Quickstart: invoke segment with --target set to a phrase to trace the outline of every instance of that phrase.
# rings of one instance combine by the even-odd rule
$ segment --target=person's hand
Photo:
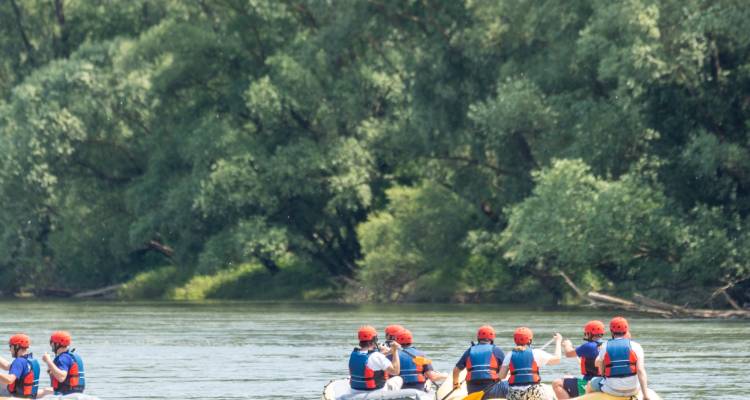
[[[51,358],[48,353],[45,352],[43,356],[42,355],[42,359],[45,363],[49,363],[48,364],[52,362]]]
[[[454,390],[458,389],[461,385],[461,383],[459,382],[453,382],[453,388]]]
[[[563,338],[561,334],[559,333],[555,333],[553,337],[556,343],[558,344],[562,342]]]
[[[401,349],[401,345],[395,342],[393,342],[390,347],[390,349],[391,353],[395,353],[396,350],[400,350]]]
[[[572,342],[568,339],[566,339],[562,342],[563,346],[568,347],[572,347]]]

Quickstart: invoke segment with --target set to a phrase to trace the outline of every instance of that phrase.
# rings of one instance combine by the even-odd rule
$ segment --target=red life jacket
[[[632,349],[629,339],[614,339],[607,342],[606,347],[606,353],[604,357],[604,365],[605,369],[604,374],[605,377],[625,377],[637,375],[637,355]]]
[[[63,382],[58,381],[54,376],[50,376],[53,388],[56,393],[66,394],[71,393],[78,393],[83,392],[85,384],[84,371],[82,360],[78,355],[71,352],[66,352],[56,356],[55,361],[60,357],[66,354],[72,359],[72,363]]]
[[[379,389],[385,386],[385,382],[388,378],[388,374],[384,371],[374,371],[367,366],[367,361],[376,351],[372,350],[365,353],[356,347],[351,353],[349,362],[350,378],[350,385],[353,389],[360,390],[372,390]]]
[[[21,357],[26,360],[28,364],[28,368],[26,374],[21,377],[17,377],[15,381],[7,387],[9,393],[16,397],[29,398],[36,398],[38,388],[40,367],[38,361],[29,356]]]
[[[595,361],[596,357],[590,358],[584,357],[580,357],[580,362],[581,374],[585,377],[583,378],[589,379],[600,375],[599,370],[595,365]],[[597,341],[597,348],[600,348],[602,343],[599,341]]]

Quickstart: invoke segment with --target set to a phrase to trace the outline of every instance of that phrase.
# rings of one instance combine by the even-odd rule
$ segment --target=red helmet
[[[610,322],[610,330],[613,334],[615,333],[624,334],[628,333],[629,329],[628,323],[626,319],[622,317],[614,317]]]
[[[520,327],[515,330],[513,338],[514,338],[514,342],[518,345],[527,345],[531,343],[533,339],[533,334],[532,330],[526,327]]]
[[[27,335],[23,334],[14,334],[9,340],[9,345],[14,346],[18,346],[22,348],[29,348],[31,343],[30,339]]]
[[[367,325],[359,328],[358,333],[359,342],[360,341],[370,341],[377,337],[377,332],[375,328],[371,326]]]
[[[598,320],[592,320],[585,324],[584,329],[584,333],[591,336],[598,335],[603,335],[605,332],[605,326],[603,322]]]
[[[70,345],[72,340],[71,336],[68,332],[64,331],[56,331],[52,333],[50,339],[50,343],[56,344],[65,347]]]
[[[413,342],[413,337],[411,332],[407,329],[403,329],[403,330],[399,332],[396,336],[396,341],[401,345],[405,345],[412,344]]]
[[[477,334],[477,339],[481,339],[494,340],[496,336],[496,335],[495,331],[493,327],[489,325],[483,325],[478,329]]]
[[[403,331],[405,329],[402,325],[392,324],[394,325],[390,325],[385,328],[385,332],[386,336],[396,337],[397,336],[399,332]]]

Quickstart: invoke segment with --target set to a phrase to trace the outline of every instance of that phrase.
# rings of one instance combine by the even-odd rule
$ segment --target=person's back
[[[502,360],[506,357],[500,348],[494,345],[495,333],[494,328],[488,325],[483,325],[477,332],[477,337],[478,343],[473,345],[468,349],[464,353],[455,366],[453,372],[453,380],[454,390],[460,386],[458,379],[461,370],[467,369],[466,380],[468,394],[483,391],[488,398],[499,398],[504,397],[507,392],[507,382],[500,381],[498,374]]]
[[[10,338],[9,343],[11,354],[14,358],[8,365],[8,374],[0,374],[0,382],[6,384],[8,393],[14,397],[25,398],[37,398],[40,369],[38,361],[34,359],[32,355],[29,351],[31,341],[25,334],[17,334]]]
[[[552,383],[552,387],[558,399],[561,400],[578,397],[585,393],[585,388],[588,382],[595,377],[600,375],[595,362],[602,344],[602,338],[605,332],[605,327],[602,321],[594,320],[587,322],[584,326],[584,343],[574,349],[570,340],[563,341],[564,355],[571,358],[578,358],[580,364],[581,378],[567,376],[561,379],[555,379]]]
[[[425,353],[413,346],[413,334],[407,329],[403,329],[396,337],[396,342],[403,347],[399,353],[400,361],[400,376],[403,380],[402,388],[409,389],[426,390],[425,384],[428,379],[433,381],[444,380],[448,376],[435,371],[430,360],[426,357]]]
[[[640,344],[629,338],[629,327],[627,321],[621,317],[615,317],[610,323],[610,330],[613,338],[602,345],[596,360],[596,364],[602,377],[593,378],[589,383],[586,391],[599,391],[621,397],[628,397],[637,395],[640,389],[643,393],[643,400],[648,400],[647,377],[645,369],[645,359],[643,350]]]
[[[528,327],[520,327],[515,330],[513,338],[516,346],[504,359],[499,373],[501,379],[510,374],[508,382],[509,388],[507,398],[511,400],[544,400],[548,398],[541,384],[540,368],[546,365],[554,365],[559,363],[561,358],[561,344],[562,338],[559,334],[555,334],[555,351],[554,356],[540,349],[532,349],[531,345],[533,341],[533,332]]]
[[[351,351],[348,365],[350,374],[350,386],[353,392],[384,390],[398,390],[401,385],[401,377],[389,379],[389,375],[398,375],[400,371],[400,361],[398,353],[400,346],[396,343],[391,344],[391,352],[394,361],[392,362],[377,349],[377,331],[372,326],[363,326],[358,330],[359,347]]]

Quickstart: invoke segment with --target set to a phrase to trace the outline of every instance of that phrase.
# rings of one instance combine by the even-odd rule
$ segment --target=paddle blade
[[[421,356],[416,356],[418,357],[414,357],[413,360],[416,365],[421,366],[427,365],[432,363],[432,361],[431,360]]]
[[[480,400],[482,399],[484,395],[484,391],[478,391],[480,392],[475,392],[470,394],[463,398],[463,400]]]

